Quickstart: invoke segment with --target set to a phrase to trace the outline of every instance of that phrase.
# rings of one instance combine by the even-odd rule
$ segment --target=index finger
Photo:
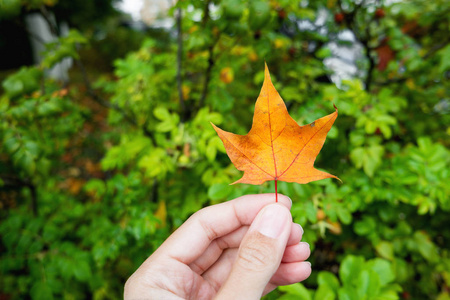
[[[179,228],[155,251],[154,256],[168,256],[185,264],[189,264],[201,256],[212,241],[217,238],[232,232],[244,225],[250,225],[260,210],[265,206],[274,202],[275,198],[275,194],[258,194],[254,195],[246,195],[230,201],[204,208],[194,214]],[[292,204],[291,200],[286,196],[279,194],[278,199],[280,203],[290,209]]]

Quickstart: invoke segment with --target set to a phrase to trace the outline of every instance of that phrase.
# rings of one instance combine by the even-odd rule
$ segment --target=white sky
[[[119,9],[131,15],[134,21],[141,20],[140,11],[143,6],[144,0],[123,0],[119,2],[118,2],[116,6]]]

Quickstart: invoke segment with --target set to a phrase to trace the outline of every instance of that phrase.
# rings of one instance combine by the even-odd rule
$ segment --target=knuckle
[[[245,269],[251,271],[258,271],[263,270],[270,266],[274,263],[275,253],[274,245],[268,242],[261,242],[261,240],[257,243],[252,243],[250,239],[249,242],[246,246],[241,248],[238,254],[238,261],[241,266]]]

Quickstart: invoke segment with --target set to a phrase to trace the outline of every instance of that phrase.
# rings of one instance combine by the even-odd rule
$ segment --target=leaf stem
[[[277,180],[273,180],[275,181],[275,190],[276,202],[278,202],[278,198],[277,185]]]

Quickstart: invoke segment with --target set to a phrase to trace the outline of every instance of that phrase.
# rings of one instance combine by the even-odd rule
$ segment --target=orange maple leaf
[[[337,107],[334,113],[316,120],[310,124],[303,126],[298,125],[289,114],[284,102],[276,90],[272,83],[267,65],[266,64],[264,82],[255,106],[252,128],[247,135],[239,135],[225,131],[212,124],[223,143],[229,157],[237,169],[244,172],[243,177],[234,183],[260,184],[270,180],[275,180],[275,191],[277,196],[277,181],[295,182],[302,184],[326,178],[339,178],[328,173],[320,171],[314,168],[314,162],[324,143],[327,135],[338,115]]]

